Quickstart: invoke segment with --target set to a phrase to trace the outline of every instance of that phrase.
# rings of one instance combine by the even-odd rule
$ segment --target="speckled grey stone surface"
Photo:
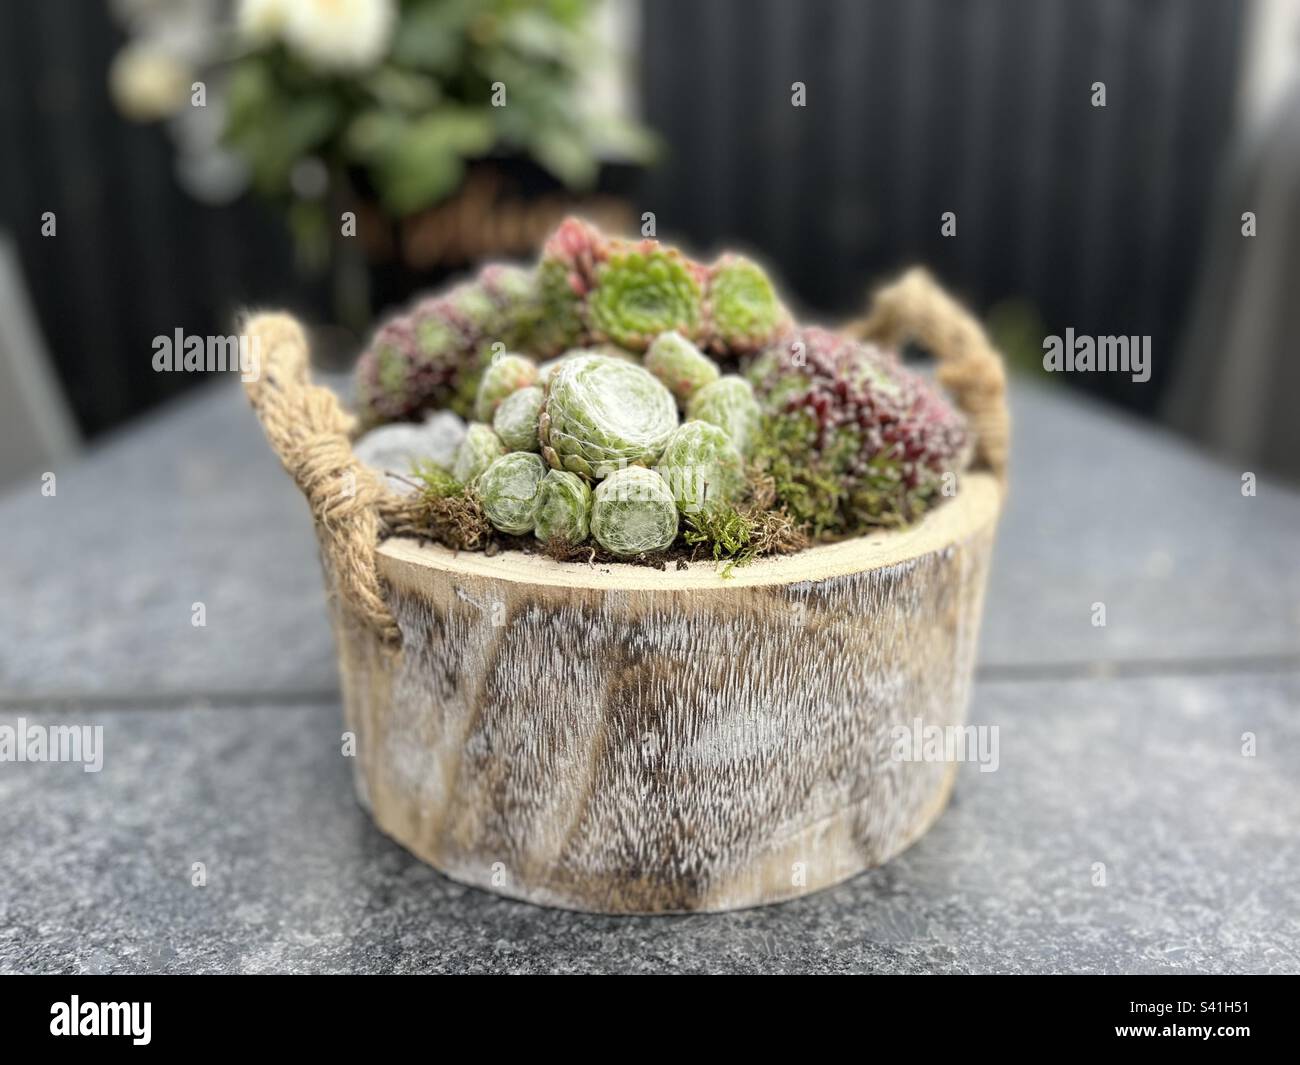
[[[223,381],[110,439],[103,447],[67,469],[55,469],[57,495],[41,497],[39,477],[0,500],[0,526],[6,538],[6,562],[0,569],[0,696],[63,693],[177,693],[184,697],[206,692],[337,690],[334,657],[310,518],[303,501],[271,453],[240,389]],[[195,602],[205,604],[206,627],[191,624]]]
[[[992,666],[1085,665],[1096,671],[1111,663],[1183,661],[1202,665],[1242,657],[1283,659],[1300,667],[1300,492],[1260,476],[1255,498],[1242,496],[1242,470],[1213,462],[1176,437],[1059,389],[1018,384],[1013,395],[1013,449],[1010,493],[993,566],[980,662]],[[1097,602],[1106,604],[1106,627],[1092,626],[1092,607]]]
[[[999,768],[989,774],[965,764],[950,808],[926,837],[887,866],[804,900],[732,914],[624,919],[573,914],[509,902],[445,880],[381,835],[352,798],[336,705],[192,711],[68,711],[32,719],[105,726],[105,765],[98,775],[68,764],[7,766],[0,770],[0,971],[110,972],[725,971],[1029,972],[1300,971],[1300,796],[1294,778],[1300,755],[1300,677],[1290,674],[1252,676],[986,683],[978,686],[971,721],[1000,727]],[[206,863],[207,886],[190,885],[195,861]],[[1256,756],[1241,754],[1241,734],[1257,734]],[[1106,886],[1094,886],[1096,862],[1105,863]]]

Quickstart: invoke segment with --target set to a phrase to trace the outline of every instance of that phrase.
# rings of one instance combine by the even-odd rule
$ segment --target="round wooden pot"
[[[1005,411],[1000,436],[980,437],[981,470],[962,475],[959,491],[915,526],[757,561],[726,576],[710,562],[662,570],[636,565],[562,563],[510,550],[490,557],[388,536],[382,484],[340,459],[334,489],[351,477],[353,492],[341,499],[321,489],[321,475],[299,477],[317,514],[338,645],[347,728],[356,735],[355,780],[359,797],[384,832],[452,879],[530,902],[601,913],[720,911],[789,899],[831,885],[889,859],[921,836],[947,803],[957,764],[899,758],[899,737],[926,726],[961,726],[968,701],[984,589],[1002,495]],[[314,429],[282,447],[272,424],[297,424],[294,414],[267,410],[304,380],[302,368],[271,364],[272,382],[249,392],[290,471],[305,453],[318,457],[335,428]],[[356,566],[357,544],[371,544],[374,570]],[[867,332],[896,339],[885,321]],[[912,314],[907,335],[928,333]],[[296,419],[319,417],[303,405]]]

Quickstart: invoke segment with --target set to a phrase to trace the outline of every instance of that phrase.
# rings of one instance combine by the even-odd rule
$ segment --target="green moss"
[[[691,546],[706,546],[715,562],[726,562],[721,575],[728,576],[735,567],[746,565],[758,557],[757,533],[759,523],[751,516],[743,515],[734,507],[726,506],[684,514],[686,526],[682,534],[684,541]]]
[[[460,495],[464,490],[464,485],[454,477],[450,470],[428,459],[417,462],[412,472],[415,479],[420,483],[422,493],[426,501],[437,499],[444,499]]]
[[[806,412],[763,416],[752,459],[754,465],[772,479],[777,499],[784,503],[794,520],[808,528],[814,539],[825,534],[839,534],[846,525],[842,509],[846,501],[846,491],[833,456],[813,456],[805,443],[815,435],[815,422]],[[841,448],[850,454],[855,448],[856,434],[847,434]]]

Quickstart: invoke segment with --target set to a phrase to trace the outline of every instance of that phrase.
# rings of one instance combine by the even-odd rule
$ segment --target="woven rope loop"
[[[897,281],[876,291],[868,317],[847,327],[850,333],[887,346],[898,346],[913,340],[929,350],[938,361],[937,380],[953,397],[967,417],[976,439],[976,458],[996,475],[1005,489],[1010,435],[1010,420],[1006,402],[1006,376],[1003,360],[976,319],[936,283],[929,273],[919,268],[908,271]]]
[[[376,547],[384,527],[381,514],[397,505],[380,480],[354,457],[349,443],[355,420],[345,413],[333,393],[308,381],[308,343],[300,325],[288,314],[261,314],[250,317],[243,326],[251,347],[260,357],[259,373],[244,387],[274,451],[306,497],[316,523],[325,562],[335,578],[344,607],[373,630],[387,649],[400,648],[400,631],[384,599],[377,570]]]

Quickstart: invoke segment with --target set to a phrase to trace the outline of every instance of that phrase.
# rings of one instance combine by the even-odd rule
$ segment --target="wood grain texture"
[[[1000,502],[998,484],[987,474],[970,474],[959,495],[912,528],[761,561],[726,579],[709,563],[662,571],[626,565],[584,566],[510,552],[491,558],[393,539],[381,546],[378,561],[404,642],[400,658],[386,656],[374,637],[335,611],[347,722],[358,738],[357,792],[384,832],[454,879],[535,903],[614,914],[725,910],[785,899],[828,886],[889,859],[921,835],[945,805],[956,764],[891,759],[893,726],[956,725],[964,721],[987,569]]]

